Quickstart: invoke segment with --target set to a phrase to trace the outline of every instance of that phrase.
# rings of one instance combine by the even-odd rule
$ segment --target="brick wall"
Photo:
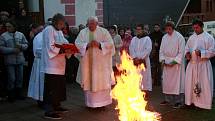
[[[97,9],[96,7],[95,15],[98,17],[99,23],[101,25],[105,24],[102,22],[104,22],[103,19],[103,0],[95,0],[95,1],[97,5]]]
[[[75,16],[75,0],[61,0],[61,3],[65,5],[65,17],[67,21],[70,26],[75,26],[76,22],[75,19],[76,21]]]

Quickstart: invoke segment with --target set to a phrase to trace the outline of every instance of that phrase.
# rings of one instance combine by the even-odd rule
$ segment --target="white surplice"
[[[43,41],[44,39],[42,46],[42,57],[41,55],[42,67],[43,67],[42,72],[46,73],[47,74],[64,75],[65,75],[66,59],[66,55],[65,53],[59,54],[60,50],[60,48],[58,48],[54,45],[57,44],[68,44],[68,41],[65,39],[63,34],[61,30],[57,30],[51,25],[49,26],[47,26],[43,31]]]
[[[34,55],[35,59],[34,57],[34,62],[32,68],[31,74],[29,82],[28,93],[28,97],[30,97],[36,100],[44,101],[43,100],[44,84],[44,73],[41,72],[41,57],[42,47],[43,35],[41,31],[33,40],[33,49]]]
[[[185,82],[186,82],[185,87],[185,104],[190,105],[193,103],[195,106],[206,109],[210,109],[212,108],[213,90],[213,78],[212,67],[209,59],[214,56],[215,52],[215,43],[213,37],[206,32],[204,32],[198,35],[194,33],[188,40],[188,41],[186,45],[185,53],[190,52],[191,54],[191,59],[189,63],[188,64],[186,71],[186,75]],[[195,86],[197,84],[198,84],[201,90],[201,92],[199,96],[195,93],[194,92]],[[197,49],[201,51],[201,57],[200,57],[195,54],[195,50],[197,50]]]
[[[165,64],[169,64],[174,61],[178,62],[177,63],[176,65],[170,66],[164,65],[163,70],[163,75],[162,86],[163,92],[164,94],[168,94],[179,95],[180,93],[184,93],[184,87],[185,73],[184,58],[185,44],[185,40],[184,38],[179,32],[175,31],[171,34],[173,35],[169,35],[167,34],[163,36],[162,41],[160,48],[159,58],[160,62],[165,61]]]
[[[112,100],[110,95],[111,85],[112,62],[112,57],[114,54],[114,46],[113,41],[108,31],[105,29],[101,27],[97,26],[96,31],[92,32],[95,40],[101,44],[101,48],[90,48],[86,51],[87,44],[92,40],[89,40],[90,38],[89,34],[91,33],[89,29],[90,28],[86,28],[81,31],[78,36],[75,42],[76,45],[79,49],[82,57],[80,62],[81,66],[81,81],[85,95],[86,105],[89,107],[100,107],[105,106],[112,103]],[[90,57],[90,53],[89,49],[92,49],[92,57]],[[92,62],[91,64],[89,63]]]
[[[146,37],[140,38],[134,37],[132,38],[131,43],[129,47],[129,52],[131,57],[134,58],[144,59],[146,63],[146,69],[143,71],[142,72],[143,79],[142,80],[141,89],[144,90],[152,91],[152,82],[151,71],[150,60],[149,56],[151,52],[152,48],[152,45],[151,40],[147,35]]]

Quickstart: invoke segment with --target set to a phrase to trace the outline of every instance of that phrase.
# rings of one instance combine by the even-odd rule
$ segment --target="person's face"
[[[136,34],[138,35],[142,35],[143,33],[143,28],[141,27],[136,27]]]
[[[194,30],[196,34],[201,34],[203,30],[202,27],[197,24],[196,24],[194,25],[193,26],[193,30]]]
[[[115,33],[114,29],[110,28],[109,31],[110,34],[114,34]]]
[[[154,31],[156,32],[160,31],[160,26],[156,25],[154,27]]]
[[[62,30],[64,35],[68,35],[68,32],[65,26],[63,29],[64,30]]]
[[[9,33],[16,31],[15,30],[14,26],[12,24],[8,23],[6,23],[6,28]]]
[[[65,22],[62,20],[61,20],[57,22],[55,26],[58,30],[63,30],[65,26]]]
[[[98,24],[96,21],[92,20],[88,21],[88,27],[90,31],[95,31]]]
[[[44,28],[42,25],[38,27],[37,28],[37,33],[41,32]]]
[[[129,34],[130,36],[132,33],[130,29],[128,29],[128,31],[127,29],[125,33]]]
[[[144,31],[147,32],[149,31],[149,26],[147,25],[144,26]]]
[[[172,35],[172,34],[174,30],[172,27],[168,26],[166,27],[165,28],[165,32],[170,35]]]
[[[125,32],[122,28],[119,32],[119,33],[121,36],[125,34]]]
[[[26,11],[24,10],[23,9],[21,15],[24,16],[26,16]]]

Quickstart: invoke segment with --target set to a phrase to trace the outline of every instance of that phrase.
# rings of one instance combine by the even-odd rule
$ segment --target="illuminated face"
[[[158,32],[159,30],[160,32],[160,26],[156,25],[154,27],[154,31]]]
[[[22,10],[21,14],[22,16],[26,16],[26,11],[24,10]]]
[[[89,20],[88,22],[88,26],[89,30],[93,32],[94,31],[95,31],[98,24],[99,23],[93,20]]]
[[[124,35],[125,33],[125,32],[122,28],[119,32],[120,35]]]
[[[196,24],[194,25],[193,26],[193,30],[194,30],[196,34],[201,34],[203,30],[202,27],[197,24]]]
[[[138,35],[142,35],[143,33],[143,28],[141,27],[136,27],[136,34]]]
[[[10,23],[6,23],[6,28],[9,33],[16,31],[15,30],[14,26]]]
[[[65,26],[65,22],[63,20],[59,20],[61,21],[58,21],[55,27],[59,30],[63,30],[63,29]]]
[[[166,27],[165,28],[165,32],[170,35],[172,35],[172,34],[174,30],[172,27],[168,26]]]

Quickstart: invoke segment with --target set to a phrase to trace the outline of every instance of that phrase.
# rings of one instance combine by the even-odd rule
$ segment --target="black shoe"
[[[15,94],[17,100],[25,100],[26,98],[26,97],[22,95],[22,89],[20,88],[16,88],[15,91],[16,91]]]
[[[69,110],[61,107],[59,107],[54,110],[58,113],[67,113],[68,111]]]
[[[175,104],[174,104],[173,108],[178,109],[182,107],[182,104],[181,103],[177,103]]]
[[[15,102],[16,98],[15,99],[15,94],[14,90],[12,90],[8,92],[8,99],[7,97],[8,102],[12,103]]]
[[[55,113],[45,113],[44,118],[48,119],[59,120],[63,119],[59,114]]]
[[[169,105],[169,102],[165,101],[164,101],[159,104],[162,106]]]

